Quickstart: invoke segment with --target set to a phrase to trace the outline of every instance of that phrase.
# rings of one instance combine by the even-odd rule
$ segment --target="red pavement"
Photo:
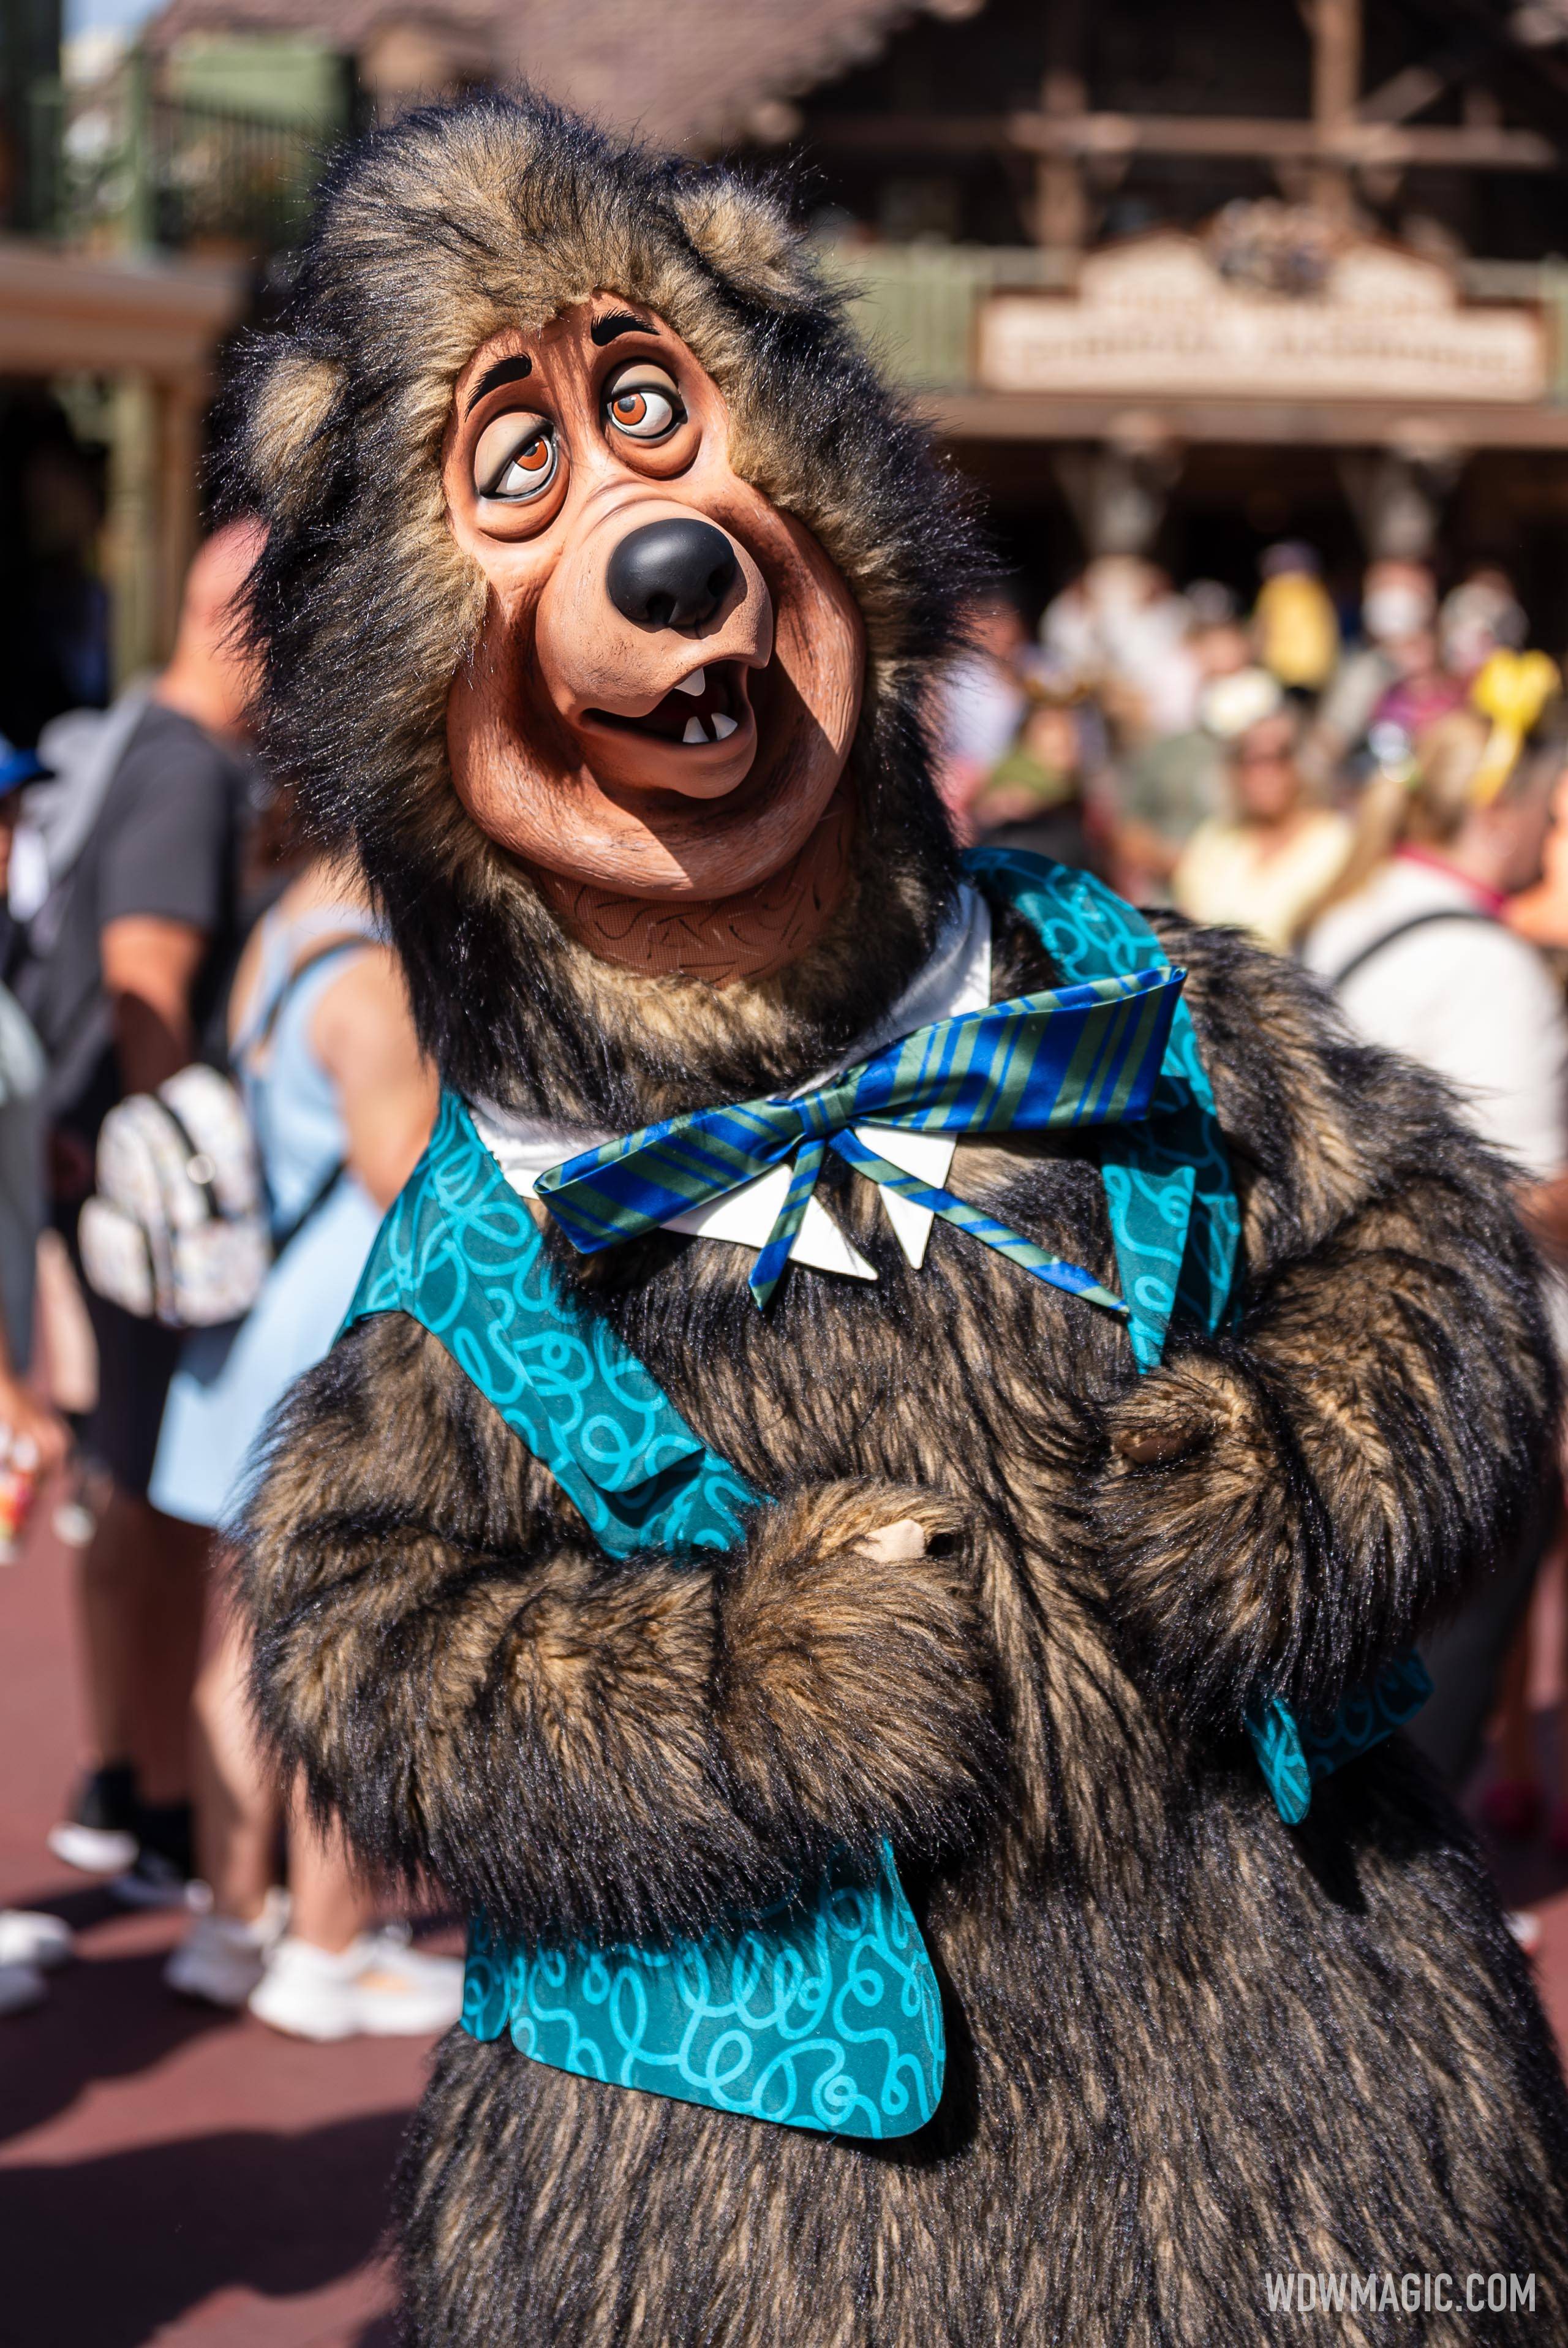
[[[68,1559],[44,1531],[17,1567],[0,1570],[0,1905],[52,1909],[78,1931],[80,1962],[53,1977],[48,2006],[0,2023],[0,2233],[5,2248],[0,2294],[0,2348],[391,2348],[387,2275],[377,2258],[400,2132],[422,2085],[428,2049],[422,2042],[356,2042],[318,2048],[286,2039],[253,2022],[174,2001],[158,1975],[180,1927],[170,1916],[130,1915],[49,1855],[43,1838],[80,1753],[80,1716],[70,1667]]]
[[[129,1916],[52,1859],[43,1839],[80,1751],[79,1714],[70,1665],[68,1561],[45,1531],[18,1567],[0,1570],[0,1905],[52,1908],[78,1930],[81,1962],[55,1977],[47,2007],[0,2024],[1,2348],[391,2348],[387,2274],[377,2257],[400,2129],[420,2087],[428,2051],[422,2045],[365,2042],[316,2049],[280,2037],[252,2022],[176,2003],[160,1983],[158,1968],[179,1927],[170,1917]],[[1540,1977],[1563,2044],[1568,2044],[1568,1864],[1536,1851],[1502,1861],[1508,1897],[1535,1900],[1546,1929]],[[1559,1690],[1548,1679],[1536,1693],[1554,1702]]]

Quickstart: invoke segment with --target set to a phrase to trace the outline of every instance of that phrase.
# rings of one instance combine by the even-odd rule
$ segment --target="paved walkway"
[[[386,2272],[377,2262],[390,2175],[405,2116],[420,2090],[426,2048],[369,2041],[318,2049],[284,2039],[251,2022],[179,2003],[162,1990],[158,1969],[179,1928],[169,1917],[129,1916],[51,1859],[43,1839],[79,1751],[79,1718],[70,1667],[68,1561],[46,1531],[19,1566],[0,1571],[0,1905],[50,1907],[78,1930],[81,1962],[56,1977],[47,2008],[0,2024],[0,2231],[5,2249],[0,2291],[0,2348],[392,2348]],[[1562,2040],[1568,2045],[1568,1865],[1537,1853],[1510,1861],[1510,1897],[1538,1899],[1546,1931],[1540,1973]]]
[[[79,1717],[70,1669],[68,1560],[46,1532],[18,1566],[0,1571],[0,1905],[51,1908],[77,1929],[81,1961],[54,1977],[48,2006],[0,2024],[0,2230],[5,2246],[0,2343],[15,2348],[384,2348],[388,2286],[377,2258],[400,2134],[421,2085],[428,2050],[421,2043],[359,2041],[319,2048],[284,2038],[249,2020],[177,2002],[160,1985],[159,1968],[180,1927],[169,1915],[131,1915],[51,1858],[43,1841],[79,1751]]]

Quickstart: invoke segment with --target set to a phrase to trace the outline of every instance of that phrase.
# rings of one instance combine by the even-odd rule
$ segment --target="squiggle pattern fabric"
[[[887,1847],[881,1873],[869,1886],[839,1865],[812,1899],[782,1902],[750,1922],[665,1952],[623,1946],[568,1954],[509,1947],[478,1926],[470,1936],[463,2026],[483,2040],[507,2030],[522,2054],[577,2075],[661,2094],[723,2111],[838,2135],[879,2139],[913,2132],[933,2116],[941,2088],[945,2056],[942,2009],[934,1973]]]
[[[551,1272],[533,1218],[480,1140],[462,1100],[446,1093],[428,1151],[385,1220],[344,1325],[372,1313],[401,1310],[424,1324],[567,1492],[605,1552],[623,1558],[641,1548],[731,1547],[744,1537],[740,1512],[763,1498],[735,1468],[705,1447],[640,1361],[617,1341],[607,1323],[572,1295]]]
[[[1313,1785],[1377,1745],[1416,1715],[1432,1693],[1433,1684],[1419,1656],[1412,1651],[1395,1658],[1370,1685],[1350,1691],[1329,1720],[1298,1724],[1289,1708],[1277,1698],[1261,1711],[1252,1730],[1253,1747],[1279,1813],[1288,1825],[1299,1824],[1309,1812]]]

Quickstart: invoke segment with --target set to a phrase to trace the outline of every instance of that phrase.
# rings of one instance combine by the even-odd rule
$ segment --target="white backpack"
[[[78,1243],[85,1277],[94,1291],[133,1314],[181,1329],[220,1325],[242,1318],[257,1302],[272,1264],[330,1197],[346,1170],[342,1161],[328,1168],[315,1192],[283,1233],[273,1229],[261,1158],[245,1106],[235,1084],[210,1066],[197,1062],[180,1071],[151,1095],[132,1095],[109,1110],[100,1129],[97,1155],[97,1190],[79,1211]],[[330,935],[292,965],[275,990],[257,1006],[234,1048],[242,1061],[265,1046],[295,985],[323,963],[362,950],[372,931]]]
[[[97,1194],[83,1203],[77,1238],[86,1278],[95,1291],[135,1315],[178,1328],[201,1328],[238,1320],[257,1302],[275,1251],[255,1140],[237,1089],[231,1081],[205,1064],[183,1068],[151,1095],[134,1095],[109,1110],[99,1133],[97,1158]]]

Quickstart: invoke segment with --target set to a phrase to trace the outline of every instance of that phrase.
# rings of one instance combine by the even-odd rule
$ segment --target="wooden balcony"
[[[1072,299],[1074,264],[1068,257],[1034,247],[993,248],[933,243],[864,245],[844,240],[821,248],[826,273],[847,293],[850,316],[894,379],[914,393],[944,438],[952,439],[1092,439],[1136,427],[1141,437],[1264,443],[1383,446],[1430,438],[1468,448],[1568,448],[1568,263],[1550,259],[1535,263],[1465,261],[1457,269],[1458,316],[1492,314],[1500,304],[1538,316],[1543,354],[1538,395],[1510,400],[1414,395],[1398,398],[1322,396],[1283,377],[1272,396],[1230,396],[1221,386],[1202,398],[1162,389],[1157,366],[1137,396],[1062,389],[998,390],[985,382],[981,366],[980,313],[991,296],[1003,293],[1053,294]]]

